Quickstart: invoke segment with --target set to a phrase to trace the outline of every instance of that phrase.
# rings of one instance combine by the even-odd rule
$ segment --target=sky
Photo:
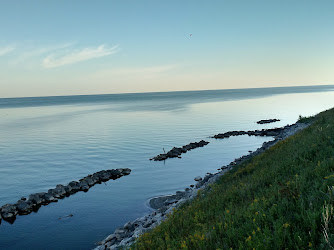
[[[334,84],[334,1],[330,0],[224,0],[212,1],[184,0],[153,1],[144,0],[72,1],[2,0],[0,4],[0,97],[48,96],[148,92],[215,89],[245,88]]]

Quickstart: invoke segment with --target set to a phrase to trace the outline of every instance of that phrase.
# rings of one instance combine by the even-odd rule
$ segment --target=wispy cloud
[[[0,56],[2,56],[11,52],[15,49],[13,46],[6,46],[8,47],[6,47],[1,48],[0,46]]]
[[[71,51],[66,53],[63,51],[58,52],[60,53],[54,53],[44,58],[42,64],[45,68],[51,68],[60,67],[65,65],[72,64],[96,58],[104,57],[115,53],[119,51],[118,46],[118,45],[115,46],[110,48],[104,45],[101,45],[96,48],[85,48],[81,50],[73,51]]]
[[[73,46],[74,43],[63,43],[65,44],[60,44],[50,45],[38,47],[36,45],[30,46],[23,46],[19,52],[17,54],[10,62],[12,65],[16,65],[21,63],[25,63],[33,61],[37,58],[44,55],[45,57],[45,54],[60,50]]]

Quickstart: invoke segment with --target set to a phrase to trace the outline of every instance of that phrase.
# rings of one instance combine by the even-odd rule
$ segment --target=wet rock
[[[72,189],[72,188],[65,189],[64,185],[58,184],[55,189],[50,189],[49,188],[48,193],[56,198],[61,198],[65,197],[65,196],[67,192],[69,193]],[[67,189],[68,191],[66,191]]]
[[[215,135],[211,138],[221,139],[228,138],[232,136],[246,135],[253,136],[271,136],[275,137],[279,136],[281,132],[288,128],[289,125],[286,126],[281,128],[266,129],[251,131],[231,131],[224,133]]]
[[[258,124],[264,124],[276,122],[281,121],[278,119],[269,119],[265,120],[261,120],[256,122]]]
[[[85,191],[83,192],[87,192],[89,189],[90,188],[88,184],[82,183],[80,185],[80,190]]]
[[[88,185],[90,187],[94,185],[95,183],[93,179],[92,180],[91,176],[88,176],[80,180],[80,185]]]
[[[164,203],[164,205],[169,205],[177,202],[178,200],[174,198],[172,199],[167,199]]]
[[[42,200],[43,198],[43,203],[46,204],[51,203],[49,202],[54,202],[58,201],[58,199],[54,197],[54,196],[49,193],[43,193],[45,194],[41,195]]]
[[[110,235],[101,243],[104,244],[108,242],[110,245],[114,244],[117,240],[116,236],[114,235],[116,234],[112,234]]]
[[[11,204],[7,204],[1,207],[1,213],[2,217],[4,220],[8,220],[15,219],[16,216],[18,212],[17,209],[16,205]]]
[[[131,169],[127,168],[124,168],[122,172],[124,176],[125,175],[129,175],[131,173]]]
[[[99,177],[100,181],[104,182],[109,180],[111,176],[110,172],[106,171],[101,171],[99,175]]]
[[[127,236],[127,232],[126,230],[122,228],[119,228],[115,230],[114,234],[117,240],[119,241]]]
[[[181,154],[196,148],[205,146],[206,145],[210,143],[203,140],[199,141],[201,142],[193,142],[179,148],[177,147],[173,147],[170,151],[166,152],[168,153],[160,154],[150,159],[151,160],[157,161],[161,161],[165,160],[169,158],[181,158],[180,156]]]
[[[44,194],[45,193],[35,193],[37,194],[33,194],[29,195],[28,201],[32,202],[35,205],[39,205],[43,203],[43,199],[40,196]]]
[[[80,186],[79,182],[75,181],[71,181],[67,186],[71,187],[71,192],[74,193],[79,191],[80,190]]]
[[[65,196],[69,196],[70,195],[72,191],[72,187],[68,185],[66,186],[64,186],[65,194]]]
[[[133,223],[131,222],[127,222],[124,226],[125,229],[129,231],[133,231],[134,229],[135,228]]]
[[[202,177],[198,176],[193,179],[196,181],[201,181],[202,179]]]
[[[143,226],[145,228],[146,228],[150,227],[153,223],[153,221],[151,220],[149,220],[145,222]]]
[[[33,210],[34,204],[30,201],[26,201],[20,200],[16,203],[17,211],[18,209],[18,214],[23,215],[25,215],[31,213]]]

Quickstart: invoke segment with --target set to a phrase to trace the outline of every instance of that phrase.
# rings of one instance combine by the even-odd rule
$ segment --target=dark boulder
[[[34,205],[31,201],[27,201],[19,200],[16,204],[17,209],[19,214],[21,215],[25,215],[31,213],[33,209]]]
[[[41,194],[42,195],[46,193],[35,193],[37,194],[33,194],[29,195],[28,201],[32,202],[33,204],[38,205],[42,204],[44,200],[41,198]]]
[[[55,202],[59,200],[58,199],[54,197],[54,196],[49,193],[46,193],[44,194],[40,197],[44,200],[43,204],[47,204],[51,202]]]
[[[65,188],[64,189],[66,193],[65,192],[65,196],[67,196],[71,194],[72,192],[72,187],[68,185],[63,187]]]
[[[281,121],[278,119],[269,119],[265,120],[261,120],[256,122],[258,124],[264,124],[276,122]]]
[[[16,205],[11,204],[7,204],[1,207],[1,214],[3,219],[6,220],[10,220],[15,218],[18,212],[17,209]]]
[[[79,182],[75,181],[71,181],[67,186],[71,187],[71,192],[74,193],[79,191],[80,189],[80,187]]]
[[[131,173],[131,169],[127,168],[123,168],[122,170],[122,174],[125,175],[129,175]]]

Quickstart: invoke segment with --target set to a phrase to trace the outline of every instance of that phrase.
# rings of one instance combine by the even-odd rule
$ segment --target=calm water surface
[[[100,170],[127,167],[132,169],[132,173],[128,176],[92,187],[87,193],[80,192],[67,198],[40,208],[38,212],[18,217],[13,225],[3,221],[0,226],[0,249],[89,249],[118,227],[151,211],[145,204],[148,199],[157,195],[170,194],[183,189],[194,183],[193,178],[199,175],[203,176],[208,172],[216,172],[218,168],[245,154],[250,150],[254,150],[268,139],[245,136],[235,137],[223,140],[215,140],[207,137],[231,130],[245,130],[267,128],[294,123],[300,115],[309,116],[334,106],[334,86],[322,86],[318,87],[302,87],[232,90],[111,95],[0,99],[0,206],[9,203],[14,203],[23,196],[53,188],[58,184],[64,184]],[[175,146],[180,146],[202,139],[211,141],[206,147],[193,150],[183,155],[181,159],[169,159],[164,162],[152,162],[148,159]],[[256,120],[279,117],[280,122],[266,125],[257,125]],[[71,218],[59,220],[59,217],[74,214]]]

